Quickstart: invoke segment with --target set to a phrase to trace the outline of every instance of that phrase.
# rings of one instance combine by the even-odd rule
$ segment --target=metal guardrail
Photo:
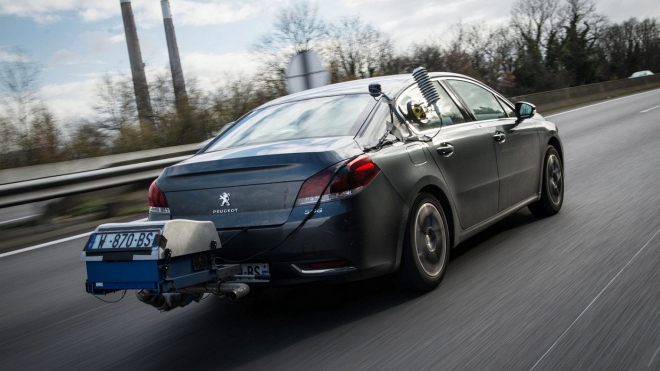
[[[146,162],[194,154],[199,150],[199,144],[184,145],[117,154],[53,163],[0,170],[0,186],[7,184],[39,179],[48,178],[64,175],[78,173]]]
[[[627,78],[573,87],[538,93],[519,96],[510,98],[511,102],[526,101],[535,104],[539,112],[549,111],[609,98],[615,96],[629,94],[646,90],[660,88],[660,74],[635,78]]]
[[[0,208],[40,201],[108,188],[130,184],[157,178],[163,168],[187,159],[190,155],[169,158],[101,169],[23,181],[0,185]]]

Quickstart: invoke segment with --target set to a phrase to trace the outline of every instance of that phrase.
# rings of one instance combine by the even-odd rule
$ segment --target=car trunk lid
[[[197,155],[188,160],[165,169],[157,181],[158,187],[165,193],[173,218],[196,220],[212,220],[218,229],[282,224],[286,221],[294,205],[299,190],[305,180],[325,168],[361,152],[352,137],[335,137],[331,138],[313,138],[279,142],[258,144]]]

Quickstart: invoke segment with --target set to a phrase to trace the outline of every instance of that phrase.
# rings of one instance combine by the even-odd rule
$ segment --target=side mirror
[[[517,119],[517,123],[521,123],[524,119],[531,118],[535,113],[537,108],[533,104],[525,102],[516,102],[515,105],[515,112]]]

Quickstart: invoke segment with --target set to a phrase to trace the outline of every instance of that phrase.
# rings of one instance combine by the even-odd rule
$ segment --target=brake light
[[[155,180],[151,185],[148,192],[149,206],[154,207],[167,208],[168,204],[165,195],[157,186]]]
[[[325,202],[332,201],[352,196],[360,191],[371,182],[380,171],[376,164],[372,162],[371,158],[366,155],[361,155],[348,163],[335,176],[334,174],[338,166],[341,166],[343,163],[336,164],[322,171],[307,179],[303,184],[296,200],[296,206],[315,204],[332,177],[332,181],[323,195],[321,202]]]

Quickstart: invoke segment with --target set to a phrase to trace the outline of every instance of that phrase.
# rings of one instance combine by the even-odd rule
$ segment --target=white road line
[[[598,103],[586,106],[571,110],[558,113],[552,115],[544,116],[545,118],[549,118],[564,114],[569,113],[596,106],[616,101],[630,98],[649,93],[656,92],[657,92],[658,88],[654,90],[648,91],[631,95],[619,98],[613,99]]]
[[[655,351],[648,364],[647,367],[651,367],[651,366],[657,355],[660,350],[660,347],[657,347],[659,348]]]
[[[14,222],[26,219],[40,215],[38,214],[32,214],[34,215],[30,215],[22,217],[9,220],[1,222],[0,221],[0,225],[8,224]]]
[[[660,228],[628,262],[608,283],[596,296],[582,312],[578,316],[550,347],[533,366],[530,371],[534,370],[537,366],[568,332],[587,311],[596,301],[619,276],[632,262],[650,243],[660,232]]]
[[[0,253],[0,258],[2,258],[21,253],[34,250],[64,242],[65,242],[81,238],[89,236],[93,232],[89,232],[81,234],[61,239],[45,243],[29,247],[13,251],[1,254]],[[133,222],[140,222],[148,220],[144,217],[143,219],[136,220]]]
[[[641,113],[645,113],[657,108],[660,108],[660,105],[654,107],[641,111],[639,112]]]
[[[91,235],[92,232],[85,233],[69,237],[58,240],[45,243],[25,248],[13,251],[6,253],[0,254],[0,258],[2,258],[21,253],[49,246],[63,242],[85,237]]]

